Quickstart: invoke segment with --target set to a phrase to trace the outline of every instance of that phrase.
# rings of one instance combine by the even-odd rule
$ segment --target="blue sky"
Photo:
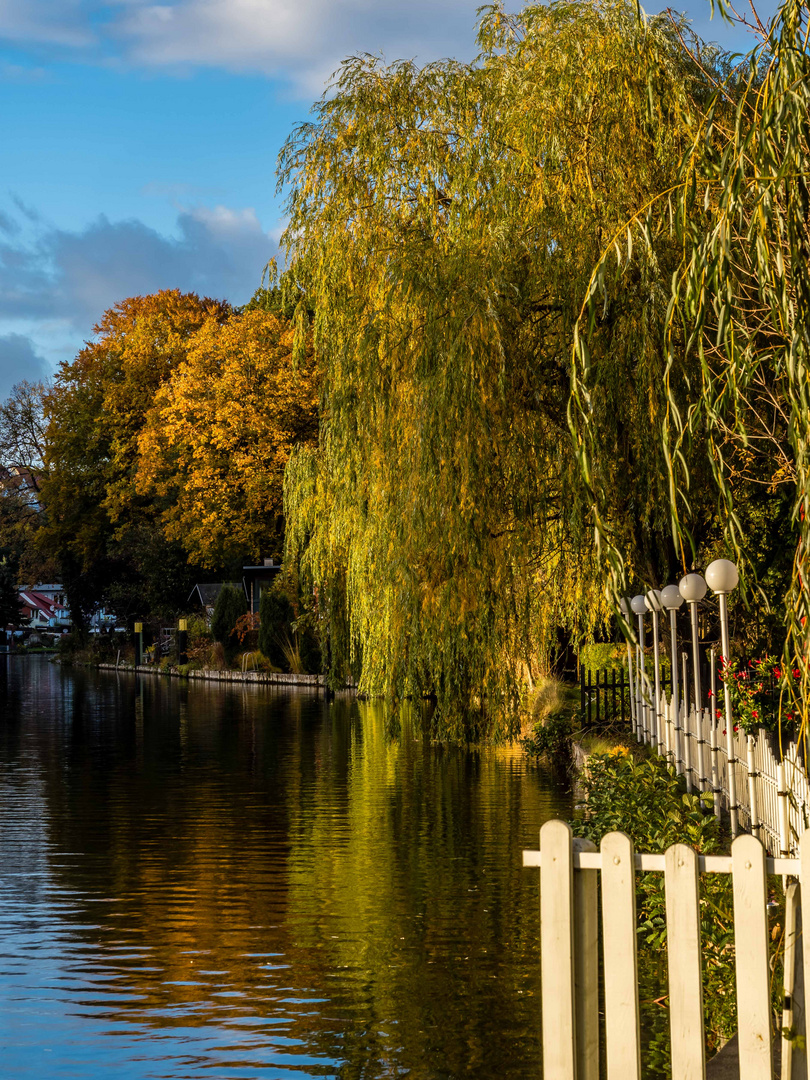
[[[342,57],[362,51],[425,61],[447,55],[472,57],[477,0],[122,0],[0,0],[0,385],[0,399],[20,379],[42,377],[75,354],[106,307],[127,296],[178,287],[243,303],[258,285],[263,267],[276,250],[283,210],[275,195],[275,156],[294,123],[303,119]],[[745,38],[716,19],[709,23],[709,0],[693,0],[686,10],[703,36],[732,48],[746,48]],[[763,18],[774,13],[775,0],[757,6]]]

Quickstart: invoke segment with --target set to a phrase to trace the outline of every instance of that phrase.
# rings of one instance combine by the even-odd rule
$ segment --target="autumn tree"
[[[294,363],[292,355],[293,327],[277,315],[256,305],[224,322],[211,316],[195,334],[181,363],[157,392],[138,442],[137,491],[162,507],[161,520],[168,540],[182,544],[192,560],[207,566],[217,566],[236,556],[281,555],[283,548],[283,473],[293,447],[313,444],[317,436],[317,379],[311,347]]]
[[[184,549],[164,542],[157,507],[137,492],[138,440],[156,393],[184,359],[191,338],[208,320],[223,321],[231,314],[228,304],[174,290],[125,300],[108,310],[94,329],[95,336],[71,363],[63,363],[46,398],[47,429],[46,474],[42,495],[48,521],[40,536],[41,545],[58,558],[74,617],[80,625],[102,596],[112,600],[122,612],[153,610],[181,603],[190,584]]]
[[[287,471],[287,555],[310,578],[328,634],[334,679],[353,664],[365,691],[390,694],[435,693],[446,732],[470,734],[513,714],[528,676],[536,675],[560,625],[579,635],[593,631],[611,610],[594,540],[591,500],[569,429],[572,332],[602,252],[640,210],[650,243],[644,257],[602,269],[607,291],[589,361],[601,377],[591,405],[607,433],[610,506],[625,560],[642,576],[663,575],[676,557],[669,528],[667,469],[659,427],[666,410],[664,329],[670,276],[680,257],[666,205],[654,200],[677,180],[680,158],[692,141],[692,123],[711,98],[714,57],[694,63],[669,18],[640,18],[635,3],[621,1],[530,4],[514,17],[496,5],[485,10],[479,29],[481,59],[470,66],[446,60],[423,68],[362,58],[346,61],[330,91],[288,142],[281,157],[281,182],[290,189],[286,292],[301,297],[297,318],[303,336],[307,308],[315,310],[315,346],[325,374],[319,450],[294,453]]]
[[[52,580],[57,572],[54,560],[38,547],[37,534],[44,520],[41,488],[44,476],[45,433],[44,400],[49,388],[47,383],[23,381],[13,387],[8,399],[0,405],[0,544],[0,548],[8,548],[12,553],[18,583],[30,586],[45,580]]]

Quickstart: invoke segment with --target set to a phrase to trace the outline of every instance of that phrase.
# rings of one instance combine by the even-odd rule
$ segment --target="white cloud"
[[[122,62],[142,68],[181,72],[201,66],[239,73],[257,73],[288,82],[307,97],[320,96],[325,78],[335,70],[344,56],[363,52],[382,53],[391,59],[416,57],[422,62],[445,55],[470,58],[474,51],[474,28],[478,0],[413,0],[409,3],[367,0],[166,0],[162,4],[135,0],[0,0],[0,39],[33,46],[50,46],[49,55],[76,55],[101,62]]]
[[[446,54],[472,55],[476,0],[417,0],[411,3],[374,3],[369,0],[179,0],[162,4],[126,3],[113,28],[133,61],[144,66],[183,67],[203,65],[291,78],[304,92],[320,94],[326,74],[331,73],[346,55],[362,52],[383,52],[391,58],[416,56],[424,61]]]
[[[225,299],[237,304],[245,303],[260,284],[263,268],[276,253],[278,237],[264,230],[253,210],[218,206],[187,209],[177,215],[177,236],[166,236],[136,220],[112,222],[102,216],[79,231],[63,230],[39,223],[32,239],[30,227],[18,232],[14,215],[4,215],[0,224],[7,226],[0,234],[0,334],[14,330],[17,340],[8,345],[16,358],[22,357],[19,330],[23,332],[50,361],[51,366],[86,339],[105,310],[126,297],[174,288]],[[0,381],[6,371],[0,366]]]
[[[97,41],[91,18],[91,7],[103,6],[76,0],[0,0],[0,38],[13,42],[42,45],[61,46],[72,49],[90,47]]]

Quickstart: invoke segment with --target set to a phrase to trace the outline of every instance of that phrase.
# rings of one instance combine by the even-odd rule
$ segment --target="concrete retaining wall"
[[[206,669],[188,670],[184,677],[194,680],[223,681],[239,683],[246,683],[322,688],[326,687],[326,680],[323,675],[293,674],[251,670],[246,672],[230,670]],[[177,667],[164,670],[152,665],[140,665],[136,667],[130,664],[100,663],[97,668],[103,670],[155,675],[162,675],[182,677]],[[353,690],[353,686],[344,689]]]

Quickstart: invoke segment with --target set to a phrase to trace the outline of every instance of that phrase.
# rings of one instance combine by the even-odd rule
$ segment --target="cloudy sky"
[[[363,51],[427,61],[442,56],[473,57],[476,0],[123,0],[0,0],[0,162],[0,400],[19,379],[47,376],[61,360],[72,357],[105,309],[123,297],[174,287],[244,303],[258,285],[263,267],[274,253],[283,222],[274,179],[276,154],[294,123],[303,119],[342,57]],[[746,45],[716,19],[709,23],[709,0],[691,0],[686,9],[703,36],[735,49]],[[770,16],[777,0],[762,0],[759,13]]]

